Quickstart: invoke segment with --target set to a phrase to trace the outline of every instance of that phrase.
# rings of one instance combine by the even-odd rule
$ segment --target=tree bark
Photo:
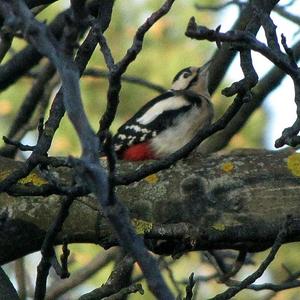
[[[179,252],[206,249],[241,249],[249,251],[259,251],[270,247],[287,216],[291,216],[292,221],[286,242],[300,240],[300,203],[299,199],[300,181],[300,154],[287,150],[278,152],[244,149],[226,154],[219,153],[206,157],[194,153],[188,158],[179,162],[168,170],[161,171],[129,186],[118,186],[117,191],[118,198],[127,205],[137,232],[144,235],[147,246],[153,251],[163,254],[173,254]],[[0,193],[0,264],[6,263],[29,253],[39,250],[46,232],[57,213],[62,199],[60,195],[40,196],[12,196],[5,193]],[[57,237],[56,244],[60,244],[65,238],[71,243],[96,243],[105,248],[118,244],[115,236],[92,195],[78,197],[71,207],[70,214],[63,227],[63,231]],[[0,181],[17,168],[21,163],[5,158],[0,158]],[[37,170],[17,184],[30,186],[39,184],[47,184],[47,180],[42,178],[41,174]],[[122,176],[127,172],[134,172],[141,164],[121,162],[118,166]],[[59,168],[58,173],[66,182],[70,176],[71,169]]]

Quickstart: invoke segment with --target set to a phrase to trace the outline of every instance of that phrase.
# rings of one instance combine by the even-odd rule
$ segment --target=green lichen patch
[[[288,156],[287,161],[287,166],[291,173],[295,176],[300,177],[300,153],[293,153],[292,155]]]
[[[20,179],[18,182],[20,184],[31,184],[37,186],[41,186],[47,184],[48,182],[42,177],[35,172],[34,171],[29,174],[29,175],[25,177]],[[14,170],[4,170],[0,172],[0,181],[1,181],[8,177],[13,171]]]
[[[145,221],[140,219],[132,219],[132,223],[134,227],[136,232],[138,235],[142,235],[146,233],[147,232],[151,231],[152,227],[153,229],[153,224],[150,222]]]
[[[234,164],[230,161],[226,162],[224,162],[221,166],[222,171],[224,171],[226,173],[231,173],[234,169]]]

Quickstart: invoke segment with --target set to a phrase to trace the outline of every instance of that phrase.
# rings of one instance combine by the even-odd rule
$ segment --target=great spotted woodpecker
[[[152,159],[159,159],[168,155],[178,150],[190,141],[199,129],[209,125],[213,117],[213,107],[210,100],[210,95],[208,91],[208,72],[210,61],[201,67],[187,67],[177,73],[173,80],[171,89],[146,103],[135,115],[119,128],[113,139],[114,148],[119,159],[129,160],[134,161]]]

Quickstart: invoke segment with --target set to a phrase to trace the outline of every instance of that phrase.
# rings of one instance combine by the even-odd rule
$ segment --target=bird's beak
[[[210,60],[198,69],[198,73],[203,75],[207,73],[208,73],[210,65],[211,65],[212,60]]]

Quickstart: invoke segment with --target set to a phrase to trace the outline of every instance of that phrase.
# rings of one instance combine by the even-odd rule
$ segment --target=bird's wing
[[[134,144],[142,143],[152,138],[164,130],[172,126],[177,117],[190,109],[192,103],[186,99],[183,95],[176,95],[173,91],[169,91],[153,99],[147,103],[129,120],[119,128],[113,139],[114,146],[116,151],[122,151]]]

